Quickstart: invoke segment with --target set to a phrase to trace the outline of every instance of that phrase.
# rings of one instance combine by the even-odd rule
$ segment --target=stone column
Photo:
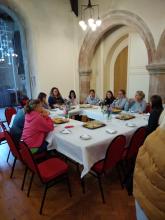
[[[90,88],[90,77],[92,70],[87,70],[85,71],[81,71],[79,72],[80,76],[79,80],[80,80],[80,103],[83,103],[87,96],[88,96]]]
[[[150,74],[150,78],[149,91],[149,97],[150,97],[155,94],[157,94],[161,96],[164,104],[165,102],[165,64],[151,64],[147,66],[147,68]]]

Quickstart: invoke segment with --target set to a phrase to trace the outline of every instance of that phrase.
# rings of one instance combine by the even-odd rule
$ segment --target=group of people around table
[[[158,95],[153,95],[150,100],[151,109],[147,129],[147,134],[148,136],[138,156],[137,165],[135,168],[135,182],[134,193],[136,200],[136,206],[138,214],[141,212],[139,219],[148,219],[147,216],[151,216],[154,219],[162,219],[165,214],[165,210],[161,203],[157,203],[158,199],[152,192],[155,192],[151,182],[155,181],[154,185],[157,185],[157,191],[160,196],[162,203],[164,197],[160,191],[164,188],[165,190],[165,182],[163,174],[164,170],[162,167],[165,167],[163,156],[165,152],[165,109],[163,112],[162,98]],[[29,100],[28,97],[24,97],[24,101],[21,102],[22,108],[17,111],[10,130],[11,134],[18,144],[20,139],[24,140],[33,153],[39,153],[47,150],[48,142],[46,139],[48,133],[54,130],[54,124],[49,115],[48,109],[59,107],[65,104],[65,100],[61,95],[57,87],[52,87],[47,103],[47,96],[45,93],[41,92],[36,100]],[[145,95],[143,91],[137,91],[135,95],[134,99],[128,99],[124,90],[120,90],[116,98],[113,95],[112,91],[107,91],[105,99],[103,101],[104,104],[110,107],[132,112],[143,113],[146,111],[147,104],[145,100]],[[90,90],[89,94],[84,103],[92,105],[99,105],[100,100],[96,95],[94,90]],[[69,94],[68,99],[72,105],[77,105],[78,103],[74,90],[71,90]],[[145,184],[145,189],[143,190],[140,181],[143,180]],[[145,166],[145,162],[150,170],[144,169],[140,166]],[[152,150],[149,148],[154,149],[154,154],[151,154]],[[164,122],[159,127],[159,123],[162,121]],[[155,167],[155,162],[158,167]],[[161,185],[158,182],[160,179]],[[151,206],[151,199],[153,203]],[[149,192],[152,195],[148,195]],[[144,202],[146,199],[146,205]]]

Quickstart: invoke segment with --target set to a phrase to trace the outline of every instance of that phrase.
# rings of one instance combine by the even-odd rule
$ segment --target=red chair
[[[25,163],[29,170],[31,170],[32,174],[30,181],[30,184],[29,184],[27,196],[29,197],[33,179],[35,174],[37,174],[44,185],[45,187],[43,197],[42,199],[39,213],[42,214],[43,207],[46,195],[48,188],[52,187],[55,184],[62,180],[66,180],[68,187],[69,194],[71,197],[71,191],[70,184],[68,176],[68,165],[63,161],[57,158],[51,158],[44,161],[38,164],[35,161],[30,150],[26,144],[22,141],[20,143],[20,151],[23,159]]]
[[[9,146],[11,152],[12,152],[14,159],[11,172],[10,177],[11,179],[13,176],[14,170],[17,159],[21,161],[22,161],[22,159],[18,146],[16,146],[16,144],[14,140],[10,134],[6,129],[5,131],[5,139],[6,139]]]
[[[4,132],[6,129],[5,124],[4,126],[3,122],[0,121],[0,130],[1,128],[0,134],[0,144],[3,144],[1,142],[4,142],[6,140],[5,137],[5,133]]]
[[[128,147],[127,148],[126,147],[123,155],[123,159],[126,160],[128,160],[133,157],[136,157],[138,153],[138,151],[140,147],[140,145],[141,147],[145,139],[146,135],[146,127],[141,127],[137,129],[133,135],[130,141],[130,143]]]
[[[7,107],[5,110],[5,115],[8,126],[9,127],[11,120],[13,115],[16,114],[16,109],[13,107]],[[7,157],[7,162],[8,162],[10,154],[10,149]]]
[[[5,115],[8,126],[9,126],[13,115],[16,114],[16,109],[13,107],[7,107],[5,110]]]
[[[150,113],[151,111],[151,104],[149,103],[148,102],[146,108],[145,113]]]
[[[106,172],[110,170],[114,167],[116,167],[118,170],[119,178],[122,183],[120,171],[118,166],[118,162],[122,159],[123,151],[124,153],[124,148],[126,143],[126,139],[125,136],[121,135],[120,135],[113,139],[108,148],[106,154],[105,159],[101,160],[94,164],[92,168],[91,169],[90,173],[96,177],[97,177],[101,194],[103,203],[105,203],[105,201],[103,189],[101,180],[102,174],[106,174]]]

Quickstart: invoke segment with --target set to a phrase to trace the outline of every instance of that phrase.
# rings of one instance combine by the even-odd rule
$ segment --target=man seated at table
[[[119,109],[124,110],[126,106],[128,101],[127,102],[126,94],[125,90],[121,89],[122,90],[119,90],[117,98],[115,99],[111,105],[112,108],[116,108]]]
[[[95,105],[99,105],[100,99],[95,95],[95,91],[96,90],[92,89],[89,91],[89,96],[86,98],[85,103],[86,104]]]

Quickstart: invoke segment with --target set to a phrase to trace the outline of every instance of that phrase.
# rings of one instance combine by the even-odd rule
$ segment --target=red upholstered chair
[[[97,177],[101,194],[103,203],[105,203],[105,201],[102,184],[101,182],[101,178],[102,174],[107,174],[105,173],[111,169],[116,166],[118,168],[118,163],[122,158],[123,152],[124,152],[124,148],[126,143],[126,139],[125,136],[121,135],[120,135],[113,139],[108,148],[106,154],[105,159],[101,160],[94,164],[92,168],[91,169],[90,173]],[[120,170],[118,169],[119,173],[120,180],[122,183],[120,172]]]
[[[1,128],[0,133],[0,143],[5,141],[6,140],[5,137],[5,133],[4,132],[6,129],[5,124],[4,126],[3,122],[0,121],[0,130]]]
[[[14,159],[11,172],[10,177],[11,179],[13,176],[13,174],[15,166],[17,159],[21,161],[22,161],[22,159],[18,146],[16,146],[16,142],[15,144],[14,140],[8,131],[7,130],[3,133],[5,133],[5,139],[6,139],[9,146],[10,150],[12,153],[14,157]]]
[[[130,143],[128,147],[127,148],[126,147],[123,155],[123,159],[125,160],[128,160],[133,157],[136,157],[138,153],[139,148],[140,148],[144,141],[146,136],[146,127],[141,127],[137,129],[133,135],[130,141]]]
[[[29,170],[31,170],[32,174],[30,181],[30,184],[29,184],[27,196],[31,195],[30,194],[31,187],[34,176],[36,174],[38,175],[41,181],[44,185],[45,187],[43,197],[42,199],[39,213],[42,214],[42,211],[46,195],[47,191],[47,189],[51,187],[55,184],[62,180],[66,180],[68,187],[69,194],[71,197],[71,191],[70,184],[68,176],[68,165],[63,161],[57,158],[51,158],[44,161],[38,164],[35,161],[30,150],[26,144],[22,141],[20,143],[20,150],[23,160],[25,163]]]
[[[145,113],[150,113],[151,111],[151,104],[149,103],[148,102],[146,108]]]
[[[11,120],[13,115],[16,114],[16,109],[13,107],[7,107],[5,110],[5,115],[8,126],[9,127]],[[7,162],[8,162],[10,154],[10,149],[7,157]]]
[[[16,114],[16,109],[13,107],[7,107],[5,110],[5,115],[8,126],[9,126],[10,123],[13,115]]]

